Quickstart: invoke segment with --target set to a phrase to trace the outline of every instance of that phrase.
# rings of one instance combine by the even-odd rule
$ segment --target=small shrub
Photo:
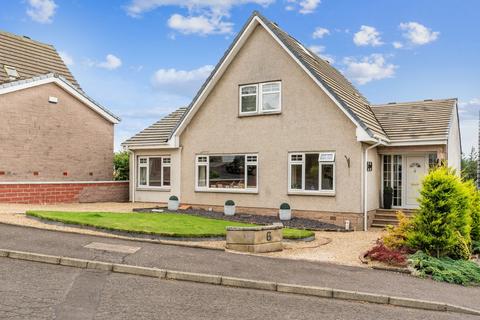
[[[280,205],[280,209],[285,210],[286,210],[290,209],[290,205],[287,203],[283,203]]]
[[[469,260],[471,256],[472,252],[471,254],[470,246],[457,230],[456,236],[458,240],[457,243],[454,247],[451,254],[449,255],[452,259],[463,260]]]
[[[471,285],[480,284],[480,266],[473,261],[455,260],[447,257],[437,258],[432,257],[423,252],[420,251],[410,256],[408,260],[409,264],[416,270],[416,275],[422,277],[426,277],[428,276],[437,281],[466,285]]]
[[[407,251],[404,249],[391,249],[386,246],[383,242],[377,241],[376,245],[371,249],[367,252],[365,256],[373,260],[396,266],[400,266],[402,267],[407,265]]]
[[[169,200],[174,201],[178,201],[179,200],[177,196],[173,195],[169,197]]]
[[[398,210],[397,214],[397,218],[400,223],[396,226],[387,226],[387,231],[386,235],[382,237],[382,242],[390,249],[406,249],[407,234],[412,228],[412,219],[410,218],[402,212]]]
[[[114,160],[113,158],[114,166],[114,180],[119,181],[124,181],[129,180],[129,153],[126,151],[121,151],[123,152],[118,152],[114,154]]]
[[[471,229],[470,234],[472,241],[480,241],[480,193],[477,189],[473,181],[469,179],[465,184],[465,185],[469,193],[470,199],[471,221]]]
[[[475,254],[480,254],[480,240],[476,240],[478,241],[473,241],[472,244],[472,252]]]
[[[234,201],[232,200],[227,200],[225,203],[226,206],[231,206],[235,205]]]

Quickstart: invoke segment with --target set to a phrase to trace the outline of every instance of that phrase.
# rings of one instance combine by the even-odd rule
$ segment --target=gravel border
[[[213,211],[209,211],[201,209],[195,209],[191,208],[186,210],[169,211],[166,207],[158,207],[146,208],[134,208],[132,212],[159,214],[163,213],[153,210],[164,210],[165,212],[192,215],[216,219],[238,222],[249,223],[261,225],[272,225],[276,223],[282,223],[285,227],[315,231],[353,232],[353,230],[348,230],[336,225],[316,220],[294,217],[290,220],[284,222],[275,216],[261,215],[237,213],[233,216],[225,216],[223,212]]]

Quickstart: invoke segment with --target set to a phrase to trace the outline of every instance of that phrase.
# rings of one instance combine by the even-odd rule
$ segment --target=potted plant
[[[289,204],[287,203],[282,203],[280,206],[279,212],[279,216],[280,220],[291,220],[291,208]]]
[[[224,205],[224,214],[227,216],[234,216],[235,212],[235,204],[233,200],[227,200]]]
[[[393,197],[393,190],[391,187],[387,186],[385,188],[384,186],[383,197],[383,208],[386,209],[391,209],[392,205]]]
[[[179,200],[177,196],[171,195],[168,201],[168,210],[173,211],[174,211],[178,210],[179,204]]]

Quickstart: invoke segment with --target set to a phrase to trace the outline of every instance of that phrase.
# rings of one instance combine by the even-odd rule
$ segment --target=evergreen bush
[[[446,167],[438,167],[427,174],[423,179],[419,202],[419,208],[413,218],[411,230],[408,231],[406,237],[406,245],[411,248],[417,250],[421,250],[429,254],[437,257],[446,256],[455,256],[456,252],[459,248],[463,248],[463,241],[469,246],[471,242],[470,239],[471,217],[470,219],[469,197],[467,189],[453,170]]]
[[[446,257],[440,258],[440,259],[432,257],[420,251],[410,256],[408,260],[410,264],[415,270],[417,275],[421,277],[431,276],[434,280],[439,281],[464,285],[476,285],[480,284],[480,266],[472,261],[456,260]]]

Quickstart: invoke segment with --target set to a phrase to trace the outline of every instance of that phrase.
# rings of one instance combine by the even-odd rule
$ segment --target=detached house
[[[0,145],[2,152],[0,156],[0,202],[48,203],[55,202],[98,201],[119,200],[127,194],[127,186],[113,182],[113,150],[114,126],[120,119],[85,94],[53,46],[5,32],[0,32]]]
[[[379,105],[373,105],[337,70],[260,14],[254,12],[189,106],[176,111],[124,142],[123,146],[131,151],[130,200],[135,201],[166,202],[171,195],[177,195],[182,203],[205,208],[219,208],[228,199],[234,200],[240,211],[264,214],[277,214],[279,205],[288,201],[295,215],[343,225],[348,219],[356,229],[366,228],[381,205],[384,186],[393,188],[393,208],[416,208],[421,177],[440,160],[448,161],[449,166],[459,169],[461,151],[456,99],[435,100]]]

